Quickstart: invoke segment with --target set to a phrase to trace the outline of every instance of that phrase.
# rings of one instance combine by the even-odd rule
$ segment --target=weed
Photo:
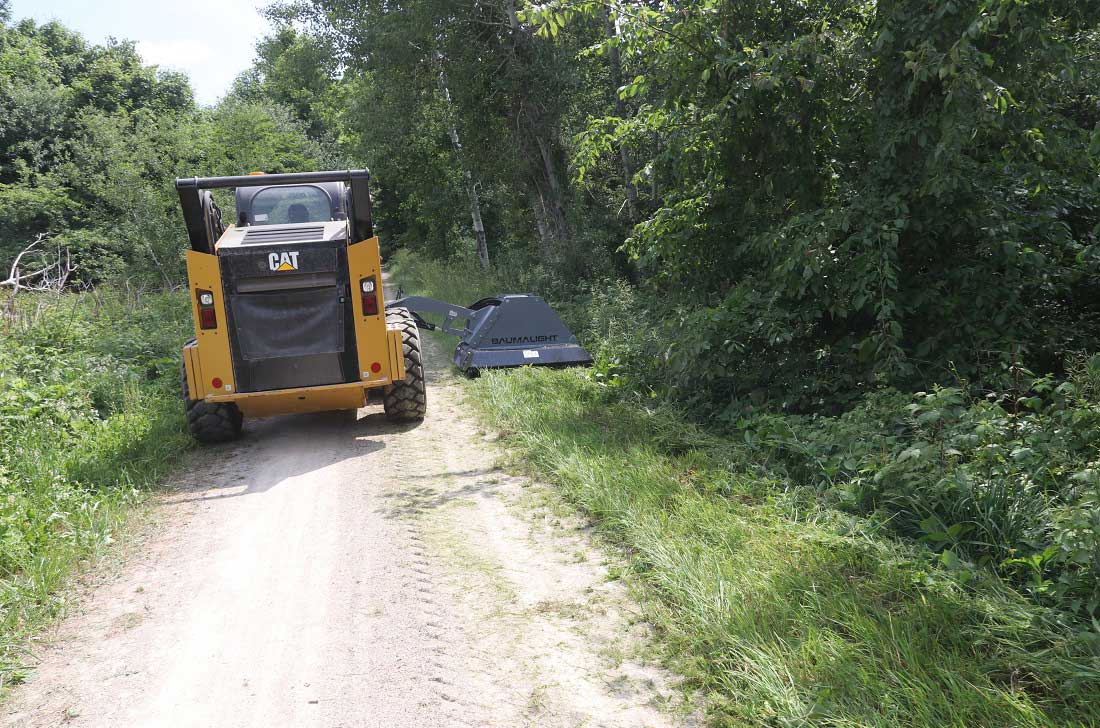
[[[68,603],[62,589],[72,572],[86,565],[113,542],[128,512],[188,445],[180,417],[177,349],[190,325],[187,307],[178,294],[139,294],[132,291],[126,295],[74,294],[47,300],[26,299],[22,304],[35,315],[17,317],[23,323],[7,333],[0,351],[0,680],[4,686],[20,681],[26,673],[25,638],[39,626],[63,612]]]

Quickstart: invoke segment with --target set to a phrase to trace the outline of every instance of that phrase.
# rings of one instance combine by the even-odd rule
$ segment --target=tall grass
[[[391,287],[395,283],[402,292],[424,294],[460,305],[467,305],[481,298],[507,293],[520,293],[521,281],[509,279],[492,271],[486,272],[481,270],[476,260],[472,258],[461,258],[442,263],[426,259],[402,249],[389,258],[387,265],[393,276]]]
[[[113,541],[128,511],[187,446],[179,412],[178,348],[189,326],[189,310],[177,294],[130,293],[101,292],[19,300],[4,322],[3,346],[0,350],[0,678],[4,687],[23,678],[29,665],[24,649],[26,636],[63,610],[66,603],[62,588],[73,571]]]
[[[928,549],[887,538],[879,525],[825,507],[789,483],[735,465],[743,456],[726,441],[708,435],[667,407],[647,408],[613,398],[583,371],[526,370],[489,373],[471,386],[485,420],[510,433],[507,440],[539,474],[550,479],[594,520],[601,533],[628,549],[633,571],[657,595],[649,615],[668,640],[671,652],[687,659],[687,673],[711,698],[712,718],[717,725],[914,726],[1059,726],[1100,724],[1100,672],[1096,650],[1051,614],[989,576],[965,585],[937,563]]]
[[[906,481],[868,469],[877,453],[880,469],[900,459],[907,473],[931,472],[941,456],[957,461],[972,420],[955,429],[941,402],[942,421],[928,416],[933,400],[887,396],[886,442],[871,437],[883,408],[844,419],[805,422],[764,414],[751,425],[712,422],[703,427],[667,401],[636,361],[653,349],[653,330],[640,322],[633,289],[612,283],[566,305],[567,319],[597,356],[597,366],[587,371],[523,370],[488,374],[470,385],[483,419],[509,433],[506,440],[530,467],[559,486],[607,538],[625,547],[635,576],[649,588],[648,617],[660,628],[670,655],[709,697],[713,724],[738,726],[1064,726],[1100,724],[1100,634],[1040,600],[1026,598],[991,569],[963,562],[940,541],[899,539],[896,518],[927,523],[928,509],[918,508],[920,479]],[[487,280],[473,266],[461,270],[409,256],[398,257],[397,277],[409,290],[460,302],[505,290],[522,290],[522,281]],[[999,509],[984,508],[990,532],[1015,528],[997,512],[1029,517],[1021,499],[994,498]],[[970,443],[998,463],[1021,460],[1013,446],[992,452],[987,435]],[[873,491],[879,500],[861,506],[857,495]],[[953,546],[968,531],[958,528],[945,536]],[[989,426],[988,416],[972,417],[973,430]],[[879,507],[888,488],[893,510]],[[929,529],[950,529],[952,524],[926,523]]]

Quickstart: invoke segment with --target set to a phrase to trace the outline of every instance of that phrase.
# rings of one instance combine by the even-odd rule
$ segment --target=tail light
[[[363,312],[365,316],[373,316],[379,314],[378,292],[378,288],[376,280],[373,276],[361,279],[360,284]]]
[[[196,293],[199,315],[199,322],[201,330],[217,329],[217,320],[216,311],[214,305],[214,298],[212,292],[205,290],[197,290]]]

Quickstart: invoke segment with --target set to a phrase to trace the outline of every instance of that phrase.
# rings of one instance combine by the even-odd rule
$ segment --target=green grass
[[[416,294],[428,295],[457,305],[467,305],[481,298],[506,293],[523,292],[516,281],[509,281],[502,276],[483,272],[474,259],[462,259],[440,263],[428,260],[401,250],[389,258],[387,266],[393,275],[393,280],[407,295]]]
[[[526,467],[557,486],[571,503],[592,518],[599,532],[628,555],[632,582],[642,585],[647,618],[656,626],[667,658],[708,698],[710,723],[722,726],[1100,726],[1100,640],[1065,619],[1063,614],[1025,598],[988,571],[967,572],[964,580],[925,545],[897,537],[881,519],[869,519],[841,510],[742,438],[723,437],[694,424],[673,407],[581,370],[525,370],[489,373],[472,383],[472,401],[486,424],[509,433],[505,441]],[[445,266],[405,255],[395,258],[395,276],[409,291],[461,302],[519,286],[484,278],[469,263]]]
[[[65,587],[72,574],[95,559],[116,538],[130,510],[190,444],[183,431],[179,403],[178,347],[190,325],[187,307],[179,294],[102,293],[65,295],[58,299],[25,297],[18,301],[17,313],[0,323],[4,331],[0,363],[0,678],[3,688],[24,678],[28,670],[27,637],[64,611],[67,604]]]
[[[600,532],[628,551],[633,572],[653,593],[648,616],[659,628],[682,670],[711,697],[711,716],[717,725],[926,726],[1016,726],[1100,724],[1094,656],[1072,634],[1048,625],[1045,612],[991,578],[967,587],[935,565],[928,550],[883,537],[874,525],[827,508],[761,473],[731,470],[728,444],[685,422],[675,411],[609,399],[597,384],[578,371],[525,370],[489,373],[472,385],[484,421],[511,433],[506,440],[533,469],[556,484],[570,500],[593,518]]]

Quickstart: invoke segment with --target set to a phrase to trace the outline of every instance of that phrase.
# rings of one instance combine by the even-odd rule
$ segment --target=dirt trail
[[[244,440],[190,457],[191,470],[176,483],[120,569],[87,592],[78,611],[62,622],[36,652],[37,668],[4,708],[8,726],[374,726],[389,728],[444,726],[652,727],[696,724],[696,717],[676,708],[678,694],[662,671],[631,660],[647,637],[621,584],[606,579],[606,559],[541,486],[508,476],[495,466],[500,453],[461,409],[462,387],[448,374],[443,346],[429,340],[429,417],[419,426],[393,426],[376,407],[357,413],[276,418],[247,424]]]

